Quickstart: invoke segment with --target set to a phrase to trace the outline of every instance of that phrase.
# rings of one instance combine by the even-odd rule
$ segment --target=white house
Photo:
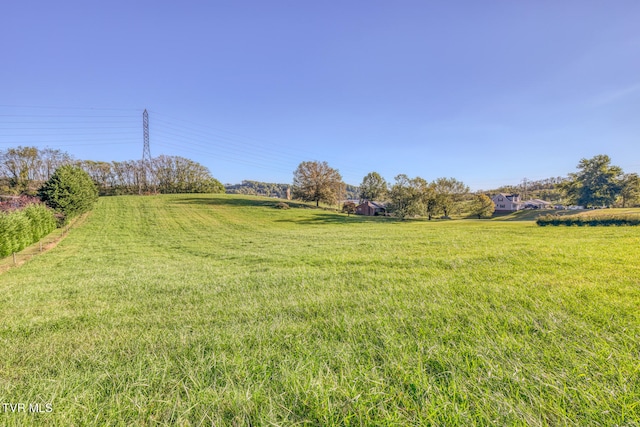
[[[495,206],[495,212],[510,212],[519,210],[524,209],[525,204],[522,202],[520,200],[519,194],[510,194],[500,193],[493,196],[492,200]]]

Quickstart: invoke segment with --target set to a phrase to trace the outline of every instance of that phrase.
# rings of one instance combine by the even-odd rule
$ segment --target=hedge
[[[41,204],[32,204],[23,209],[6,213],[0,213],[0,257],[5,257],[21,250],[53,231],[56,227],[56,221],[53,211]]]
[[[536,220],[537,225],[542,226],[558,226],[562,225],[567,226],[635,226],[640,225],[640,216],[636,215],[618,215],[596,216],[574,215],[562,216],[549,214],[549,215],[540,216]]]

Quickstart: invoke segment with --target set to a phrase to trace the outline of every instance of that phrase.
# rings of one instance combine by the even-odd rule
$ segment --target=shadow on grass
[[[305,203],[279,199],[271,199],[258,197],[254,198],[250,196],[244,197],[206,197],[195,195],[190,195],[177,198],[171,202],[175,204],[181,204],[211,206],[226,206],[244,208],[258,207],[276,209],[276,205],[280,203],[285,203],[292,209],[302,209],[314,211],[314,214],[305,219],[279,219],[275,222],[285,222],[303,224],[346,224],[378,222],[393,223],[402,222],[396,218],[376,216],[377,217],[357,215],[347,215],[328,208],[320,207],[310,204]]]
[[[280,199],[271,199],[244,197],[204,197],[195,195],[177,198],[172,202],[176,204],[191,204],[196,205],[219,206],[250,207],[270,207],[274,208],[279,203],[284,202],[292,208],[305,208],[312,209],[309,205],[302,203],[288,201]]]
[[[577,211],[573,210],[544,210],[522,210],[514,212],[502,213],[495,214],[490,220],[499,221],[535,221],[539,216],[543,216],[548,214],[559,215],[570,215],[578,213],[583,212],[582,210]]]
[[[402,222],[397,219],[389,217],[353,215],[347,216],[346,214],[325,212],[320,212],[320,211],[311,217],[303,219],[284,219],[276,220],[276,222],[287,222],[301,224],[345,224],[345,225],[357,223],[397,223]]]

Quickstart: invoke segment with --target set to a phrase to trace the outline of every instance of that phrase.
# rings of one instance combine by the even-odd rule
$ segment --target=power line
[[[240,142],[248,148],[261,150],[265,150],[265,144],[272,151],[278,152],[284,155],[293,155],[290,153],[297,153],[296,158],[317,158],[318,154],[306,150],[302,150],[298,147],[293,148],[289,147],[284,148],[277,142],[240,134],[236,132],[227,130],[182,119],[173,118],[161,113],[151,112],[158,114],[162,117],[166,117],[170,120],[186,123],[199,127],[197,128],[168,122],[165,120],[159,119],[160,122],[168,123],[172,125],[209,135],[214,135],[218,138],[236,142]],[[233,136],[222,136],[217,133],[221,132]],[[248,141],[260,142],[260,144],[256,144]]]
[[[107,145],[113,145],[130,144],[135,143],[140,141],[130,140],[112,140],[108,142],[96,142],[73,144],[67,144],[65,143],[61,144],[57,144],[61,141],[47,141],[40,140],[36,141],[22,141],[21,144],[35,144],[33,145],[42,144],[56,144],[57,147],[62,146],[84,146]],[[11,144],[15,145],[15,142],[4,142],[0,141],[0,144]]]
[[[40,121],[42,120],[34,121],[26,121],[22,120],[20,121],[3,121],[4,124],[40,124],[38,123],[55,124],[59,122],[51,121]],[[122,123],[122,121],[106,120],[100,120],[100,124],[115,123]],[[81,120],[80,124],[86,124],[91,122],[82,122]],[[94,116],[92,116],[92,118],[97,118]],[[30,118],[34,116],[29,116]]]
[[[155,130],[168,139],[172,137],[180,137],[181,141],[208,147],[212,146],[219,150],[240,155],[241,159],[235,156],[234,160],[243,163],[246,157],[262,161],[269,159],[270,164],[288,159],[296,162],[296,166],[301,161],[306,159],[317,160],[321,157],[327,157],[296,148],[284,148],[279,144],[256,138],[241,135],[237,133],[210,126],[200,124],[190,121],[171,118],[166,120],[168,116],[151,111],[155,115],[165,116],[165,119],[154,119],[154,123],[159,122],[161,126],[154,126]],[[349,172],[354,175],[358,174],[363,175],[371,171],[362,169],[357,169],[348,166],[339,168],[342,172]],[[174,123],[174,121],[188,123],[190,126]],[[259,145],[246,140],[260,141]],[[220,132],[235,136],[222,135],[218,132]],[[336,161],[336,159],[325,159],[321,160]],[[206,141],[203,145],[203,141],[206,137]],[[235,145],[229,145],[230,141]],[[287,170],[292,169],[288,165]],[[269,144],[267,148],[264,144]],[[178,134],[172,131],[180,132]]]
[[[173,137],[178,138],[180,142],[184,143],[186,142],[193,146],[198,147],[206,151],[212,156],[221,151],[230,154],[240,155],[244,158],[251,158],[261,160],[266,160],[273,162],[279,163],[283,161],[281,158],[273,154],[257,153],[242,149],[242,148],[230,146],[229,144],[220,143],[213,141],[208,141],[208,143],[204,143],[199,139],[183,136],[170,132],[160,132],[160,136],[165,142],[172,143]],[[217,151],[210,151],[214,149]]]
[[[0,104],[0,107],[5,108],[24,108],[41,109],[64,110],[79,110],[102,111],[140,111],[136,108],[125,108],[91,107],[71,107],[49,106],[34,106],[18,105],[14,105]]]
[[[295,157],[299,159],[301,156],[295,156],[290,148],[284,149],[278,146],[278,144],[272,143],[268,146],[253,144],[243,139],[230,137],[207,131],[192,128],[188,128],[181,125],[170,124],[162,120],[158,120],[161,124],[157,129],[161,132],[173,136],[179,136],[183,138],[189,134],[189,140],[209,143],[221,147],[225,147],[248,155],[257,156],[263,156],[283,158],[290,158]],[[170,131],[180,132],[180,134],[176,134]],[[230,147],[229,143],[236,144]],[[307,157],[313,157],[313,155],[307,155]],[[219,145],[214,143],[219,141]]]
[[[132,143],[134,139],[133,135],[139,125],[135,125],[133,115],[117,115],[110,112],[139,110],[111,108],[23,106],[12,106],[0,104],[0,108],[7,107],[19,110],[7,112],[0,110],[0,121],[0,144],[54,144],[61,147],[85,146],[122,145]],[[153,110],[144,110],[153,115],[152,129],[154,136],[154,144],[168,148],[178,153],[191,152],[217,163],[221,162],[246,165],[267,170],[292,172],[301,160],[326,160],[332,162],[336,159],[326,158],[320,159],[318,153],[303,149],[298,146],[292,148],[279,143],[249,136],[205,124],[173,117]],[[343,172],[359,173],[364,175],[365,171],[354,169],[351,162],[339,169]],[[143,144],[143,159],[147,147]]]
[[[56,136],[64,136],[62,137],[71,136],[75,136],[98,135],[106,135],[102,132],[97,131],[94,133],[56,133]],[[43,133],[37,133],[35,134],[15,134],[17,135],[9,134],[3,134],[4,137],[30,137],[43,136]],[[123,132],[118,131],[114,132],[109,132],[108,135],[115,135],[130,134],[132,133],[127,131]]]
[[[218,154],[214,157],[219,160],[225,160],[233,162],[235,164],[240,164],[244,165],[272,171],[275,170],[279,171],[292,172],[294,168],[274,165],[270,163],[252,161],[245,159],[239,159],[235,157],[230,157],[224,154]],[[189,152],[195,154],[212,156],[211,152],[208,152],[188,147],[179,146],[158,142],[154,138],[154,144],[164,147],[174,149],[178,148],[180,152]]]
[[[101,129],[99,130],[110,129],[127,129],[132,130],[137,129],[132,127],[110,126],[98,126],[94,127],[56,127],[48,128],[38,127],[37,130],[94,130]],[[31,127],[18,128],[12,127],[5,129],[10,131],[17,130],[35,130]]]
[[[18,114],[0,114],[0,117],[17,117],[15,118],[24,117],[31,118],[35,117],[48,118],[131,118],[131,116],[112,116],[114,115],[107,116],[85,115],[49,115],[51,114],[43,115],[36,115],[30,114],[32,115]]]
[[[55,146],[58,147],[83,147],[83,146],[87,147],[89,146],[94,147],[99,145],[100,146],[124,145],[131,145],[135,144],[136,141],[131,141],[127,142],[112,142],[104,143],[74,144],[60,144]]]

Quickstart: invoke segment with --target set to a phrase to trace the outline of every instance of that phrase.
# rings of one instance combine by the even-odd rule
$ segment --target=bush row
[[[549,225],[554,226],[558,226],[562,225],[569,226],[634,226],[640,225],[640,216],[636,215],[619,215],[597,216],[572,215],[564,216],[554,215],[548,214],[537,218],[536,223],[540,226],[545,226]]]
[[[54,212],[42,204],[31,204],[21,210],[18,210],[6,213],[0,213],[0,257],[5,257],[24,248],[29,245],[36,242],[52,231],[57,227],[56,220],[54,216]]]

